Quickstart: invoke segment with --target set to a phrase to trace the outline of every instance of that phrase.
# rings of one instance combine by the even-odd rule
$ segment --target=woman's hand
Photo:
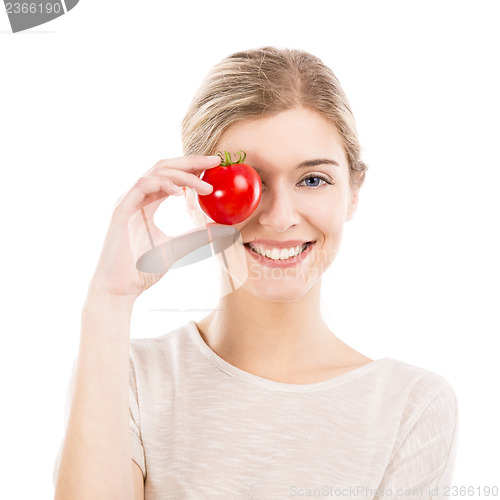
[[[204,170],[218,166],[221,160],[219,156],[188,156],[173,159],[161,160],[142,176],[116,203],[96,270],[89,286],[89,294],[98,294],[135,300],[140,294],[161,279],[165,273],[158,274],[142,273],[136,269],[131,243],[130,231],[141,226],[142,238],[146,235],[143,218],[145,216],[154,242],[166,239],[164,234],[154,225],[153,216],[157,208],[169,195],[183,194],[181,187],[190,187],[200,194],[205,195],[212,192],[214,187],[198,178]],[[140,211],[148,205],[148,210]],[[133,238],[138,235],[132,234]]]

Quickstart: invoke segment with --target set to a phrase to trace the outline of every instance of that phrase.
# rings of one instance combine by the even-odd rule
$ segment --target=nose
[[[290,227],[298,224],[300,220],[297,203],[292,192],[284,186],[275,185],[265,189],[262,194],[258,209],[258,219],[259,223],[270,228],[273,232],[284,232]]]

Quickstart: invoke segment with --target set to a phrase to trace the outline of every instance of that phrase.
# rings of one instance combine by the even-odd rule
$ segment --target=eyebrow
[[[306,160],[299,163],[296,167],[296,169],[301,169],[325,164],[339,167],[340,166],[338,162],[332,159],[324,158],[320,158],[316,159]],[[255,167],[253,167],[260,175],[263,171]]]
[[[296,169],[299,169],[314,166],[325,164],[333,165],[339,167],[339,163],[336,161],[332,159],[322,158],[318,159],[306,160],[297,165]]]

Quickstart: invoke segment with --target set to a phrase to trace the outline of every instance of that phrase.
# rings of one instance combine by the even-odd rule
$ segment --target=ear
[[[353,217],[356,211],[358,203],[359,193],[359,187],[352,188],[349,184],[349,189],[348,194],[349,198],[348,203],[346,214],[346,221],[350,221]],[[358,173],[356,182],[363,173],[359,172]]]
[[[357,208],[359,191],[357,189],[355,192],[351,190],[350,194],[350,198],[348,204],[346,213],[346,217],[345,221],[349,221],[352,219]]]

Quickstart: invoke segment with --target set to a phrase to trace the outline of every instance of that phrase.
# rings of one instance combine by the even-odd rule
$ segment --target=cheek
[[[248,222],[248,219],[237,224],[233,224],[232,227],[236,228],[241,233],[245,227]]]
[[[345,221],[346,213],[346,209],[345,196],[337,194],[334,196],[303,198],[297,201],[298,210],[301,216],[302,221],[301,225],[318,230],[318,238],[323,235],[327,238],[335,235],[333,233],[341,232]],[[232,226],[241,232],[245,231],[245,227],[250,224],[258,224],[258,216],[260,212],[259,207],[248,219]],[[198,210],[201,211],[198,206]]]
[[[317,207],[315,213],[309,216],[307,223],[313,228],[315,228],[318,240],[317,245],[313,252],[311,263],[321,267],[328,266],[336,257],[340,249],[344,225],[345,213],[345,208],[340,204],[333,204],[330,199],[330,203],[326,202]]]
[[[310,224],[324,234],[326,238],[333,236],[340,230],[342,230],[343,224],[345,217],[345,208],[342,204],[325,202],[325,203],[315,205],[314,211],[310,211],[308,215],[308,220]]]

